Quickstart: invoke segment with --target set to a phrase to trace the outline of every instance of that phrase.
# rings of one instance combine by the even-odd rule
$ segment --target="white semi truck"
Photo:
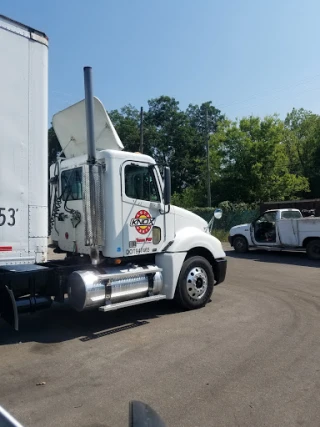
[[[53,116],[53,125],[61,146],[60,158],[50,167],[49,192],[48,198],[48,146],[47,142],[48,80],[48,39],[44,34],[0,15],[0,51],[4,66],[1,67],[0,130],[1,151],[0,160],[0,315],[18,330],[19,313],[50,307],[52,300],[63,303],[67,294],[70,306],[79,311],[94,308],[104,311],[166,299],[175,299],[183,308],[192,309],[204,306],[210,298],[215,285],[224,281],[226,272],[226,257],[221,244],[211,233],[211,227],[202,218],[170,204],[171,189],[170,169],[165,167],[162,176],[155,160],[146,155],[126,152],[101,102],[92,95],[91,68],[85,67],[85,99]],[[65,253],[65,260],[47,262],[47,247],[49,234],[56,251]]]
[[[276,250],[305,251],[310,259],[316,260],[320,260],[320,218],[316,217],[303,217],[301,213],[298,209],[273,209],[265,212],[250,224],[244,224],[232,227],[230,231],[229,238],[230,243],[238,253],[245,253],[251,248],[271,250]]]

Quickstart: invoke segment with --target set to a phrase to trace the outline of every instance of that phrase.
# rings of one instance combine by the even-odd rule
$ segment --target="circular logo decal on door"
[[[137,232],[141,234],[145,234],[149,232],[154,224],[154,220],[151,216],[149,212],[145,210],[139,210],[135,216],[135,218],[131,219],[130,226],[135,227]]]

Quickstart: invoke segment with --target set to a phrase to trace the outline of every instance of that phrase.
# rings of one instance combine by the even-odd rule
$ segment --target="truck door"
[[[275,211],[266,212],[257,219],[251,224],[251,234],[252,240],[256,246],[275,246],[279,245],[279,239],[276,226],[277,212]]]
[[[59,247],[64,250],[71,252],[77,252],[84,247],[84,221],[82,220],[83,216],[82,185],[82,167],[77,167],[75,168],[62,170],[60,177],[60,200],[61,206],[59,210],[59,213],[55,221],[58,237]]]
[[[280,212],[280,219],[277,223],[277,227],[280,240],[282,245],[296,247],[294,246],[299,246],[300,242],[299,241],[299,225],[298,227],[299,221],[296,220],[300,220],[302,216],[300,212],[301,211],[285,210]]]
[[[158,176],[155,172],[154,166],[141,162],[125,162],[122,167],[122,196],[123,222],[124,226],[123,235],[123,240],[124,256],[131,256],[143,254],[149,254],[160,251],[163,245],[165,237],[164,208],[162,193],[160,184],[158,180]]]

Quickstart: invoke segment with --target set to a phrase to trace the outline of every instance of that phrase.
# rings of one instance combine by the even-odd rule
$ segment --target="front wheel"
[[[214,287],[214,276],[212,268],[208,260],[200,256],[195,256],[186,260],[183,265],[180,273],[174,299],[177,303],[184,308],[189,310],[203,307],[207,304],[212,294]]]
[[[308,242],[308,243],[306,247],[307,257],[308,255],[309,259],[316,260],[320,260],[320,239],[315,239]]]
[[[242,236],[238,236],[234,238],[233,244],[234,250],[238,253],[244,253],[248,252],[248,243],[246,238]]]

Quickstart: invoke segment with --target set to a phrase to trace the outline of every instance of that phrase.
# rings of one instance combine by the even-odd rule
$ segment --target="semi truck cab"
[[[53,302],[62,303],[66,301],[76,310],[98,309],[104,312],[165,299],[175,299],[185,310],[204,307],[211,297],[215,285],[224,281],[226,272],[226,257],[221,244],[211,233],[211,227],[201,218],[185,210],[171,205],[171,186],[170,169],[165,166],[162,172],[153,159],[145,154],[124,152],[123,145],[102,103],[93,96],[91,67],[84,67],[85,99],[56,114],[52,122],[62,149],[54,164],[50,166],[48,198],[47,104],[48,96],[48,39],[44,34],[0,15],[0,48],[6,66],[0,70],[2,94],[0,101],[0,135],[2,143],[0,185],[1,190],[0,219],[0,316],[18,329],[20,314],[50,307]],[[65,254],[65,259],[47,261],[48,234],[56,250]],[[8,50],[8,44],[16,48]]]

